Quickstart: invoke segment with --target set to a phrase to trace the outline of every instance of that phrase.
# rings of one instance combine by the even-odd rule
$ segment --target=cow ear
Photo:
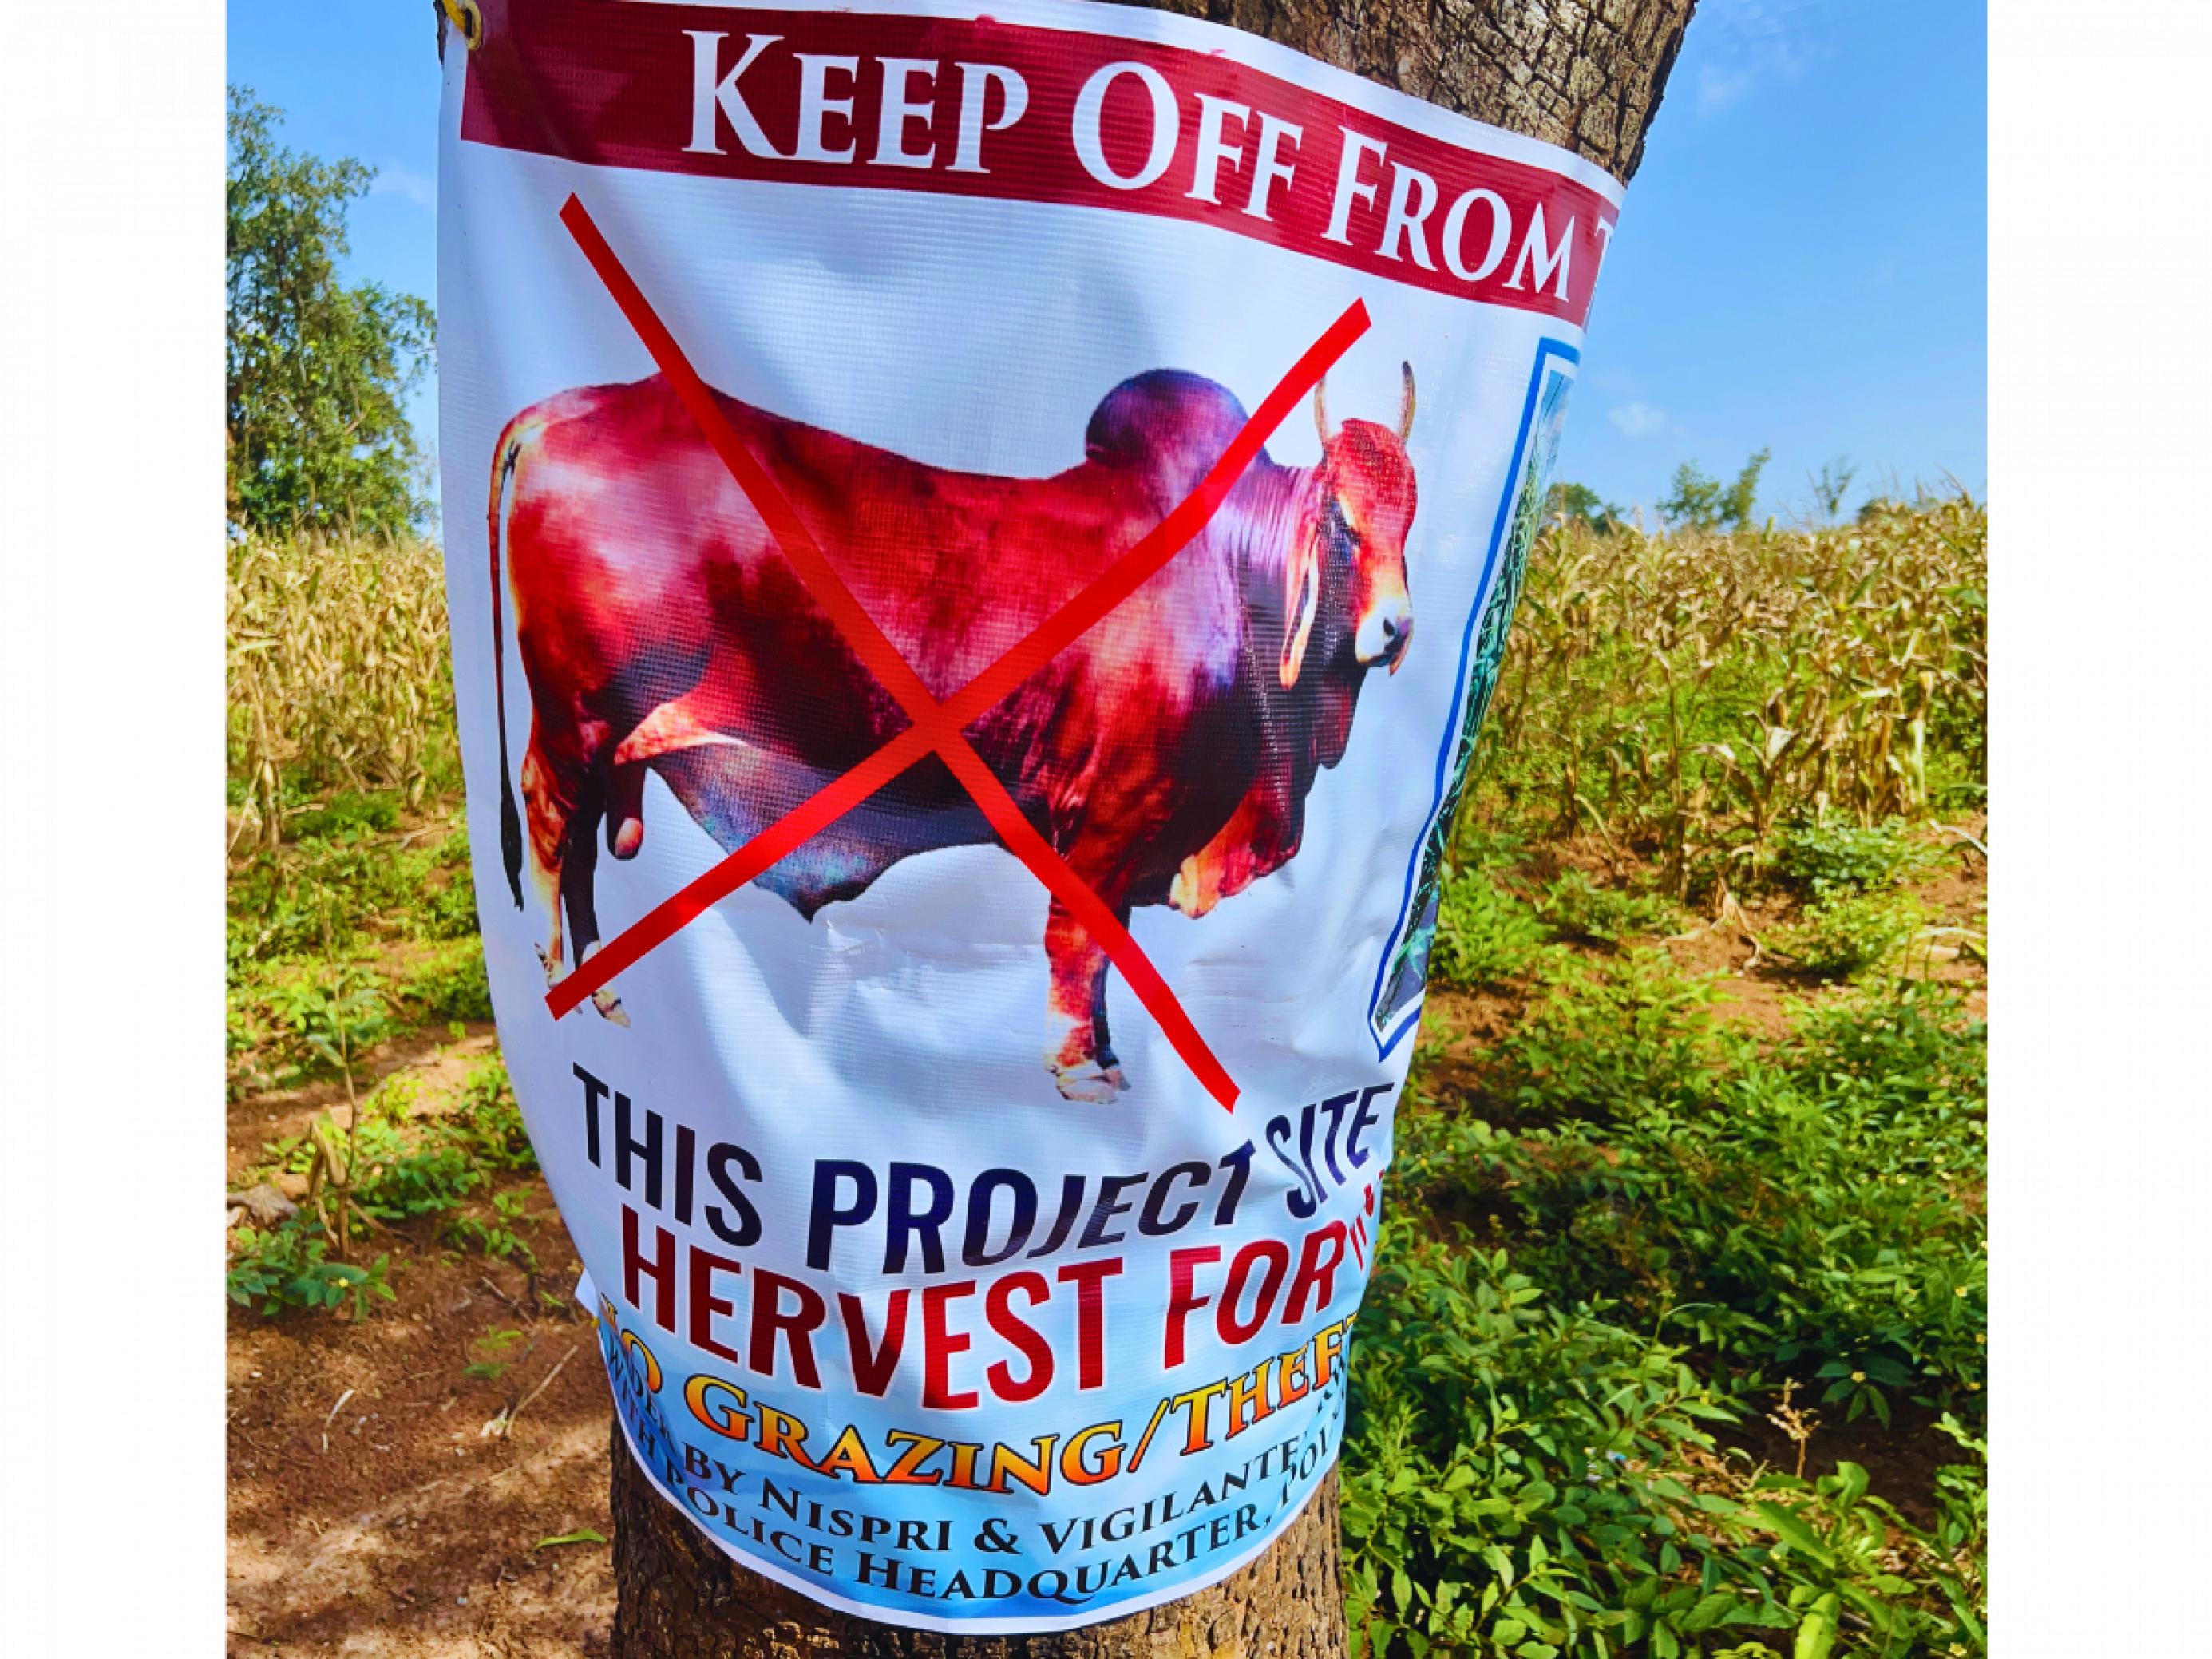
[[[1285,690],[1296,686],[1318,607],[1321,583],[1320,562],[1322,531],[1318,522],[1300,540],[1286,563],[1284,603],[1285,637],[1279,665],[1279,678]]]

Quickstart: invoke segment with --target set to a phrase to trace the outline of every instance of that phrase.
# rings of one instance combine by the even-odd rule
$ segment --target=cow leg
[[[1105,1076],[1121,1091],[1128,1087],[1119,1060],[1112,1048],[1108,1020],[1106,990],[1109,976],[1102,972],[1097,978],[1092,1015],[1092,1019],[1097,1045],[1097,1060]],[[1126,927],[1127,921],[1127,910],[1121,911],[1121,919]]]
[[[1049,908],[1044,940],[1048,968],[1047,1066],[1061,1096],[1072,1100],[1098,1104],[1109,1103],[1128,1085],[1107,1043],[1103,1014],[1108,957],[1089,931],[1054,897]]]
[[[569,843],[562,872],[560,892],[568,926],[571,949],[579,967],[598,951],[602,943],[596,916],[593,878],[598,854],[597,836],[604,809],[595,790],[569,820]],[[625,1028],[629,1023],[618,995],[609,987],[592,993],[592,1003],[602,1016]]]
[[[538,952],[550,986],[561,975],[563,951],[562,892],[564,857],[568,844],[568,828],[577,794],[572,767],[563,766],[546,741],[547,733],[542,722],[533,720],[532,738],[521,768],[520,781],[526,805],[532,880],[549,916],[549,939]]]
[[[643,842],[642,794],[647,768],[642,762],[615,766],[609,787],[606,817],[608,849],[617,860],[634,859]]]

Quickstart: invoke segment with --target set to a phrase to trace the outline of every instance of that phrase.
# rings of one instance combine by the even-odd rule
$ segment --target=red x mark
[[[1245,424],[1196,489],[1104,572],[967,685],[940,704],[843,583],[772,478],[744,447],[701,379],[574,194],[562,209],[561,218],[673,389],[736,480],[791,565],[862,662],[908,714],[910,727],[614,938],[549,992],[546,1005],[558,1018],[718,902],[757,878],[933,750],[943,758],[1006,844],[1089,930],[1206,1089],[1232,1110],[1239,1091],[1121,920],[1043,840],[963,732],[1154,574],[1203,528],[1276,427],[1370,325],[1363,303],[1356,301],[1296,363]]]

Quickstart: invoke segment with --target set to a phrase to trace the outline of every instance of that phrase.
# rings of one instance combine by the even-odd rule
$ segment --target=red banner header
[[[1559,173],[1459,146],[1224,57],[1160,44],[981,20],[628,3],[622,0],[488,0],[483,43],[469,56],[463,139],[596,166],[805,185],[909,191],[1080,205],[1189,221],[1434,291],[1583,323],[1616,211],[1601,195]]]

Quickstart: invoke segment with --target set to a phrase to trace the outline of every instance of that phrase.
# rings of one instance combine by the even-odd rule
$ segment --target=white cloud
[[[1663,410],[1639,402],[1632,402],[1613,409],[1608,413],[1608,419],[1624,435],[1632,439],[1654,435],[1665,432],[1671,423]]]
[[[1700,118],[1711,118],[1735,105],[1759,84],[1771,78],[1793,79],[1835,51],[1841,22],[1834,0],[1704,0],[1692,25],[1704,50],[1716,60],[1700,66],[1697,81],[1697,111]]]
[[[393,194],[425,209],[434,210],[436,203],[435,180],[395,164],[386,164],[380,168],[369,191],[372,195]]]
[[[1725,72],[1709,65],[1700,68],[1698,82],[1698,113],[1704,118],[1717,113],[1736,101],[1753,86],[1755,77],[1750,70]]]

